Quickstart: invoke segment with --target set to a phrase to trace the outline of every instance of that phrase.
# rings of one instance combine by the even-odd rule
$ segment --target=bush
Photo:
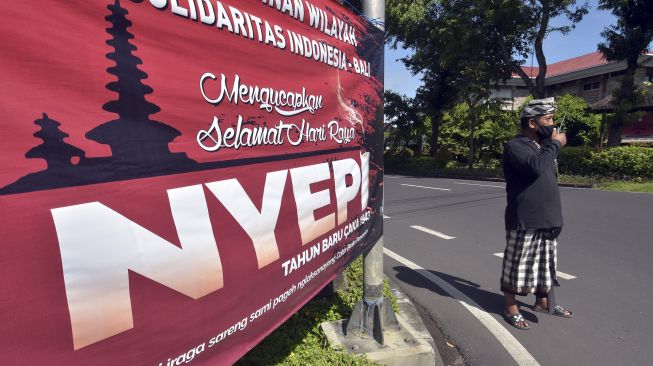
[[[427,156],[425,157],[416,157],[409,159],[408,164],[405,168],[412,170],[421,171],[425,171],[423,172],[430,171],[436,168],[436,160],[432,157]]]
[[[405,168],[409,165],[409,160],[414,156],[414,152],[410,149],[406,148],[402,149],[397,155],[397,162],[400,168]]]
[[[585,147],[565,147],[560,153],[558,160],[561,174],[585,176],[596,176],[600,177],[624,179],[628,180],[653,177],[653,149],[644,147],[617,147],[599,151],[593,148]]]
[[[653,149],[644,147],[616,147],[597,152],[591,152],[591,166],[594,173],[599,175],[611,177],[622,178],[627,180],[635,178],[653,178]]]
[[[614,179],[639,180],[653,178],[653,148],[628,146],[611,148],[600,151],[590,147],[566,147],[561,150],[558,160],[560,173],[568,178],[571,176],[584,177],[591,180],[602,178]],[[500,160],[479,161],[474,167],[474,171],[468,171],[466,165],[461,165],[451,160],[451,154],[445,149],[441,149],[436,157],[409,157],[412,152],[406,152],[399,156],[386,155],[385,167],[391,171],[395,169],[420,174],[429,175],[448,174],[470,176],[501,176]]]
[[[592,175],[592,170],[591,163],[592,153],[595,149],[588,147],[565,147],[560,152],[558,158],[559,170],[561,174],[572,175],[578,175],[585,176]]]
[[[435,155],[434,160],[435,167],[438,169],[442,169],[446,166],[448,162],[452,160],[452,155],[451,153],[446,147],[442,146]]]

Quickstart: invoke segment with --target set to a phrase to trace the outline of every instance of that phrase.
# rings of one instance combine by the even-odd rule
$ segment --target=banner
[[[338,3],[330,0],[130,0],[78,1],[46,0],[15,2],[4,7],[0,31],[0,112],[2,128],[0,143],[0,346],[5,364],[84,365],[142,365],[231,364],[245,354],[327,285],[342,268],[382,236],[382,148],[383,33]]]

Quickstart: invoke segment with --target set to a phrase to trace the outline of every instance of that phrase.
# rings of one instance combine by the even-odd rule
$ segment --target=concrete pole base
[[[381,364],[391,366],[444,366],[442,359],[431,336],[411,301],[393,282],[389,281],[390,288],[397,298],[397,302],[399,306],[399,312],[395,314],[398,322],[397,331],[387,331],[384,335],[384,346],[369,337],[364,338],[353,335],[348,329],[348,319],[322,323],[321,327],[331,347],[351,353],[365,355],[368,359]],[[392,311],[389,300],[385,299],[386,309]]]
[[[321,326],[331,346],[336,349],[342,349],[352,353],[365,355],[367,359],[384,365],[393,366],[439,366],[443,365],[439,356],[421,334],[412,328],[411,324],[400,316],[398,320],[400,330],[386,333],[385,345],[381,345],[374,340],[344,335],[348,321],[342,320],[322,323]]]
[[[398,331],[400,328],[397,318],[393,310],[389,299],[383,297],[378,301],[371,303],[365,300],[359,301],[355,306],[347,323],[346,334],[369,339],[373,339],[381,345],[385,345],[384,331]]]

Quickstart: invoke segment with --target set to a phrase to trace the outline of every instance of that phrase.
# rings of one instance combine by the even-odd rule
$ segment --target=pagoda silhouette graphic
[[[107,6],[112,13],[104,18],[113,25],[105,31],[113,37],[106,42],[114,51],[107,54],[107,58],[115,61],[116,65],[107,69],[109,73],[116,76],[117,80],[107,84],[106,88],[118,94],[118,99],[103,104],[103,110],[117,114],[118,118],[95,127],[85,135],[88,139],[110,146],[112,155],[108,157],[92,158],[85,158],[85,152],[78,148],[63,142],[69,135],[59,129],[60,123],[52,119],[44,112],[42,118],[33,122],[42,128],[33,135],[43,140],[42,144],[26,152],[25,158],[40,158],[45,160],[47,164],[46,170],[27,175],[0,190],[0,195],[137,178],[197,170],[199,164],[187,157],[185,153],[171,153],[168,144],[182,134],[177,129],[149,118],[161,110],[158,106],[147,101],[145,96],[154,92],[151,88],[141,81],[149,76],[137,67],[142,64],[142,60],[132,54],[137,48],[129,42],[135,37],[126,30],[133,24],[125,16],[129,13],[121,5],[119,0],[115,0],[114,4]]]
[[[114,37],[106,42],[114,48],[114,52],[107,54],[107,58],[116,62],[116,66],[108,68],[108,72],[116,76],[118,80],[108,84],[106,88],[119,94],[119,99],[104,104],[104,110],[118,114],[119,118],[103,124],[86,133],[87,138],[100,143],[110,145],[112,152],[111,162],[130,169],[144,170],[150,173],[160,168],[169,169],[192,162],[182,153],[173,154],[169,151],[168,144],[181,135],[179,131],[163,123],[151,120],[149,116],[160,111],[159,107],[147,101],[145,95],[153,93],[152,88],[143,84],[140,80],[147,79],[147,74],[137,68],[143,62],[131,53],[137,49],[128,41],[135,37],[126,30],[133,24],[126,17],[127,11],[120,6],[119,0],[108,6],[112,14],[104,18],[114,25],[106,31]]]
[[[150,116],[160,111],[160,107],[146,100],[146,95],[154,93],[153,89],[141,82],[149,76],[138,67],[144,63],[132,53],[138,48],[129,42],[135,37],[127,30],[133,23],[126,18],[128,11],[122,7],[119,0],[115,0],[113,4],[107,6],[111,13],[104,18],[112,25],[105,30],[111,37],[106,43],[114,49],[105,56],[116,63],[106,71],[118,78],[106,85],[107,90],[117,93],[118,98],[102,105],[103,110],[116,114],[117,118],[99,125],[87,132],[84,137],[110,147],[112,156],[87,158],[82,150],[63,141],[70,136],[59,127],[63,125],[44,112],[40,113],[42,117],[33,122],[42,128],[33,135],[44,142],[29,150],[24,156],[29,159],[37,158],[46,160],[47,169],[29,174],[0,189],[0,195],[4,195],[125,180],[231,167],[323,155],[326,162],[333,153],[360,150],[359,146],[341,147],[324,150],[290,152],[287,148],[277,155],[266,155],[199,163],[187,157],[186,153],[172,153],[168,145],[182,133],[167,124],[154,120]],[[369,150],[375,148],[368,142],[369,146],[362,145]],[[249,119],[244,124],[257,124]],[[137,4],[143,1],[131,0]]]

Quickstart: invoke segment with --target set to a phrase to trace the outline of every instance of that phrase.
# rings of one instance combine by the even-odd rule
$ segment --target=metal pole
[[[364,284],[363,297],[366,302],[374,304],[383,301],[383,237],[381,237],[375,245],[363,256],[364,278]],[[385,21],[385,0],[363,0],[362,9],[364,15],[372,20],[376,20],[375,24],[382,30],[384,30],[383,22]]]
[[[383,237],[381,237],[373,247],[363,256],[364,278],[364,282],[363,297],[366,302],[374,304],[383,301]],[[385,30],[382,25],[385,20],[385,0],[363,0],[362,9],[363,14],[370,19],[379,21],[375,23],[381,30]]]
[[[389,301],[384,301],[383,292],[383,247],[383,236],[363,255],[363,275],[364,279],[363,294],[363,301],[356,304],[347,326],[347,332],[360,336],[369,336],[379,343],[384,344],[383,330],[388,329],[398,329],[398,323]],[[385,0],[363,0],[362,7],[363,14],[375,24],[379,29],[384,30],[385,12]]]
[[[376,24],[378,28],[384,31],[385,29],[384,25],[385,19],[385,0],[363,0],[362,9],[363,14],[370,19],[375,20],[381,22]]]

